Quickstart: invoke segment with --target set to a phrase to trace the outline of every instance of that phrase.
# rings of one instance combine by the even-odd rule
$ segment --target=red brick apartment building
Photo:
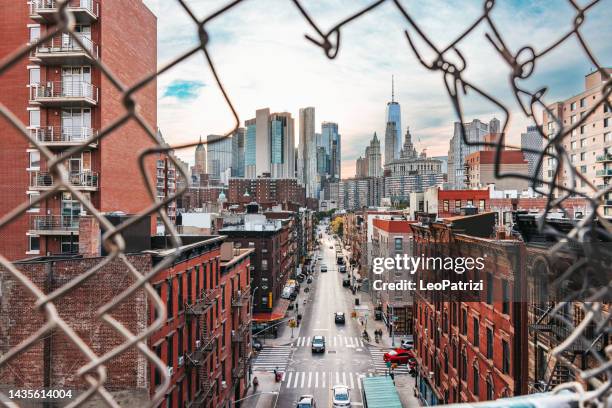
[[[216,407],[243,397],[249,384],[250,330],[250,294],[249,290],[251,249],[236,250],[220,236],[183,236],[184,245],[181,254],[171,266],[157,273],[150,281],[167,309],[167,320],[148,340],[148,345],[165,364],[170,380],[170,386],[160,406],[176,408],[189,407]],[[124,340],[113,328],[97,319],[96,311],[128,287],[133,280],[124,264],[117,259],[101,268],[93,277],[54,301],[60,315],[96,355],[101,355],[120,345]],[[60,387],[83,391],[88,384],[74,373],[88,361],[65,334],[57,330],[54,334],[43,338],[0,369],[0,388],[21,388]],[[162,377],[152,364],[133,347],[106,363],[108,374],[104,385],[122,406],[143,406],[153,394]],[[0,270],[1,295],[0,300],[0,353],[4,354],[40,328],[47,321],[44,314],[33,313],[35,298],[5,270]],[[40,257],[18,262],[17,266],[45,293],[50,293],[99,263],[102,258],[75,256]],[[145,292],[140,290],[113,309],[112,316],[133,333],[140,332],[155,320],[155,311]],[[162,259],[175,250],[166,247],[163,237],[153,237],[151,249],[125,256],[141,272],[149,271]]]
[[[489,211],[490,200],[489,195],[489,190],[446,190],[438,189],[438,217],[443,218],[451,217],[461,214],[461,209],[470,206],[476,207],[479,213]]]
[[[459,217],[440,223],[412,226],[415,242],[415,251],[429,256],[478,257],[487,254],[483,271],[469,278],[485,281],[485,298],[479,302],[450,301],[439,294],[430,292],[416,292],[415,297],[415,345],[418,363],[417,386],[420,398],[429,405],[489,400],[527,393],[527,311],[526,303],[502,301],[509,298],[513,290],[522,290],[514,285],[515,273],[512,269],[517,266],[521,251],[517,241],[488,239],[494,231],[495,219],[494,214],[487,213],[473,216]],[[464,235],[464,231],[478,231],[478,236]],[[417,280],[422,276],[419,270]]]
[[[266,207],[270,204],[281,204],[296,203],[302,206],[306,206],[305,188],[298,184],[297,179],[276,179],[268,177],[261,177],[254,179],[233,178],[229,180],[229,185],[228,202],[232,204],[247,204],[254,200],[264,207]]]
[[[94,136],[127,113],[121,103],[122,94],[94,64],[85,47],[95,59],[100,59],[124,85],[130,85],[157,68],[157,19],[140,0],[71,0],[68,8],[76,19],[75,31],[84,44],[84,49],[69,35],[60,34],[36,48],[0,76],[0,100],[26,127],[32,137],[54,153],[60,154]],[[102,212],[121,211],[132,214],[144,208],[150,201],[138,168],[137,158],[140,150],[153,144],[152,140],[131,120],[100,141],[93,141],[84,150],[69,157],[64,163],[70,173],[70,181]],[[46,198],[0,230],[0,253],[9,259],[20,259],[30,255],[73,253],[78,247],[78,219],[85,209],[67,191]],[[4,196],[0,203],[0,215],[6,214],[22,203],[35,199],[49,190],[56,180],[38,149],[0,116],[0,188]],[[53,27],[56,2],[39,0],[26,1],[0,0],[1,25],[0,30],[0,59],[4,59],[21,47],[38,39]],[[157,115],[156,80],[135,94],[140,113],[152,128],[156,127]],[[147,163],[150,177],[155,175],[155,160],[152,156]]]
[[[521,179],[514,177],[507,177],[497,178],[495,172],[498,165],[500,174],[519,174],[526,177],[529,177],[528,163],[524,156],[523,152],[519,150],[501,150],[499,164],[497,164],[496,154],[496,150],[483,150],[472,153],[465,158],[466,166],[466,183],[468,188],[475,189],[486,187],[490,184],[495,184],[495,187],[501,190],[507,190],[511,189],[521,191],[526,190],[529,186],[529,181],[526,179]]]

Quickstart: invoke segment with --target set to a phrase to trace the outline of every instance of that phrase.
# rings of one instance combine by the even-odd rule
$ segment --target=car
[[[323,257],[319,255],[317,259],[320,261],[323,260]]]
[[[321,265],[320,268],[320,272],[327,272],[327,266],[325,265]]]
[[[325,351],[325,340],[324,336],[318,335],[317,335],[313,337],[311,344],[311,350],[313,353],[318,352],[316,353],[320,352],[324,353]]]
[[[332,389],[332,401],[333,407],[351,407],[350,394],[349,388],[345,385],[335,385]]]
[[[263,344],[257,339],[253,339],[252,342],[252,349],[256,351],[261,351],[263,347]]]
[[[339,268],[339,272],[342,273],[346,273],[346,266],[344,265],[340,265]]]
[[[330,244],[329,249],[334,249],[333,245],[331,245]]]
[[[406,350],[400,348],[393,350],[388,352],[383,355],[384,362],[389,362],[394,363],[400,365],[408,365],[409,361],[415,358],[415,356],[412,350]]]
[[[400,347],[405,350],[409,350],[413,349],[414,345],[413,339],[411,336],[406,338],[401,341],[401,345]]]
[[[296,279],[298,282],[302,282],[305,278],[305,275],[302,273],[300,274],[296,277]]]
[[[306,283],[307,281],[307,285],[308,284],[312,283],[313,280],[311,276],[310,275],[307,279]]]
[[[316,403],[313,395],[303,395],[299,397],[298,402],[296,408],[316,408]]]
[[[335,311],[334,316],[335,323],[340,324],[344,324],[345,322],[345,313],[343,312],[336,312]]]
[[[350,280],[349,278],[345,278],[344,280],[343,278],[342,285],[344,287],[350,287]]]

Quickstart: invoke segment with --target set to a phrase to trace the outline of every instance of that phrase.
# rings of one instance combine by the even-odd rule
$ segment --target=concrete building
[[[544,138],[536,126],[528,126],[525,133],[521,133],[521,148],[528,163],[528,172],[530,176],[535,179],[542,180],[544,163],[545,159],[540,164],[538,168],[538,162],[544,147]],[[537,151],[535,153],[527,150]],[[537,185],[542,184],[539,181]]]
[[[232,152],[231,177],[245,177],[245,140],[246,132],[245,128],[238,128],[232,136]]]
[[[194,164],[193,170],[194,168],[194,174],[198,176],[203,173],[207,173],[207,154],[205,144],[202,143],[202,140],[200,136],[200,143],[196,146],[194,158],[195,159]]]
[[[569,187],[574,177],[568,168],[573,167],[599,190],[608,188],[612,179],[612,111],[609,106],[605,104],[601,105],[590,115],[585,123],[570,131],[586,113],[596,104],[600,102],[602,90],[606,80],[599,71],[595,71],[585,75],[584,91],[563,101],[552,104],[547,108],[552,112],[543,111],[543,132],[546,137],[553,138],[560,130],[571,133],[563,138],[563,148],[569,157],[569,161],[558,163],[554,157],[547,157],[544,161],[543,177],[545,182],[550,182],[556,177],[557,183],[562,186]],[[582,180],[576,180],[575,190],[590,196],[594,194],[593,190]],[[604,198],[604,214],[612,217],[612,195]],[[608,74],[612,73],[612,68],[606,68]],[[557,154],[552,149],[550,154]],[[559,171],[555,176],[557,166]]]
[[[360,156],[360,157],[356,159],[356,172],[355,177],[358,178],[367,177],[367,162],[364,158]]]
[[[392,161],[396,159],[394,151],[395,151],[395,139],[397,135],[396,126],[396,122],[387,122],[385,131],[384,148],[384,162],[385,166]]]
[[[521,150],[502,150],[500,153],[500,161],[496,162],[496,150],[482,150],[466,156],[465,161],[466,170],[465,175],[466,183],[468,188],[475,189],[484,188],[490,184],[494,184],[499,188],[503,190],[526,190],[529,186],[529,180],[513,177],[507,177],[497,178],[495,175],[496,166],[500,174],[515,174],[527,177],[529,176],[529,163],[525,158]]]
[[[462,124],[458,122],[454,123],[454,134],[449,143],[448,164],[448,182],[451,188],[461,189],[466,187],[465,178],[465,159],[469,154],[486,149],[481,145],[468,145],[465,140],[470,143],[485,143],[484,136],[489,133],[489,125],[482,123],[479,119],[475,119],[471,122],[463,124],[465,135],[462,135]],[[493,127],[500,125],[493,123]]]
[[[30,136],[57,154],[65,153],[68,149],[91,139],[84,150],[63,162],[68,171],[71,184],[90,199],[94,206],[102,212],[123,211],[130,214],[140,211],[152,203],[140,174],[137,156],[141,150],[154,144],[147,134],[132,120],[100,140],[92,140],[100,131],[125,114],[120,91],[94,66],[92,57],[100,59],[110,71],[121,74],[121,83],[133,84],[142,78],[142,72],[154,72],[157,68],[157,29],[156,18],[142,1],[121,1],[85,2],[86,7],[74,7],[72,2],[68,7],[74,14],[79,32],[77,34],[87,49],[82,47],[71,37],[60,34],[35,48],[0,76],[0,101],[25,125]],[[78,219],[86,210],[68,191],[62,191],[38,202],[0,231],[0,253],[9,259],[17,259],[42,254],[72,253],[78,240]],[[33,202],[58,182],[58,174],[50,168],[38,149],[2,117],[0,121],[0,173],[2,177],[2,199],[0,203],[0,214],[6,214],[25,202]],[[56,2],[15,3],[9,0],[1,0],[1,10],[10,10],[10,18],[3,18],[0,27],[0,36],[3,40],[0,60],[50,31],[56,8]],[[151,127],[157,127],[157,85],[154,79],[135,95],[140,114]],[[150,157],[144,164],[155,184],[155,157]],[[126,14],[139,24],[124,24]]]
[[[232,140],[230,136],[212,135],[207,135],[207,173],[211,179],[221,180],[226,171],[231,168],[233,158],[232,155]]]
[[[480,190],[447,190],[437,189],[438,209],[437,213],[439,218],[448,218],[461,215],[463,210],[466,208],[473,208],[477,213],[481,213],[490,211],[490,193],[488,189]]]
[[[378,177],[382,176],[382,164],[380,146],[380,142],[375,131],[370,143],[366,148],[365,153],[365,158],[367,165],[367,177]]]
[[[319,186],[316,168],[316,149],[315,126],[315,107],[308,107],[299,109],[299,135],[298,174],[298,179],[300,183],[306,187],[306,196],[309,198],[318,198],[319,190]]]
[[[229,180],[228,202],[230,205],[235,204],[244,205],[254,201],[265,207],[276,205],[281,205],[284,209],[291,205],[301,207],[306,205],[305,188],[298,183],[296,179],[275,179],[267,177],[261,177],[256,179],[247,179],[233,178]]]
[[[177,187],[177,169],[171,157],[175,159],[174,155],[174,151],[172,151],[158,153],[156,164],[156,199],[163,200],[176,195]],[[166,204],[164,207],[170,219],[174,221],[176,219],[177,211],[176,201],[174,200]],[[168,144],[166,143],[160,130],[158,129],[157,134],[158,140],[162,146],[168,147]],[[163,231],[164,227],[159,217],[157,224],[157,232],[160,232],[160,227]]]

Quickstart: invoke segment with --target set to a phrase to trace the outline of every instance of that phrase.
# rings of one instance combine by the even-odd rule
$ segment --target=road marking
[[[352,348],[353,344],[353,341],[352,337],[347,337],[346,340],[347,346],[351,346]]]
[[[350,388],[353,389],[354,389],[354,383],[353,376],[352,372],[350,373],[349,374],[350,384]]]
[[[293,372],[289,372],[288,375],[287,384],[288,389],[290,385]]]
[[[305,379],[306,377],[306,373],[303,373],[302,379],[301,381],[300,388],[304,388]]]
[[[361,384],[361,380],[364,376],[360,374],[358,375],[357,376],[357,385],[359,390],[361,390],[362,386]]]
[[[300,374],[298,371],[296,374],[294,383],[292,388],[296,388],[297,386]]]
[[[325,387],[326,383],[326,372],[323,372],[322,375],[322,387]]]
[[[339,383],[339,372],[336,372],[336,383]]]
[[[307,337],[306,340],[306,346],[309,346],[310,344],[310,337]]]
[[[315,388],[318,388],[318,383],[319,373],[317,372],[315,372]]]
[[[308,385],[307,385],[309,389],[311,387],[312,373],[313,372],[309,372],[308,379]]]
[[[342,384],[346,385],[347,384],[346,379],[346,373],[344,372],[342,372]]]

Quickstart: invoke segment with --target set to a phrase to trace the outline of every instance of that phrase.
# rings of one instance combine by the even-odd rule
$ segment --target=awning
[[[290,300],[288,299],[279,299],[276,306],[274,306],[272,312],[263,312],[253,313],[252,320],[256,322],[267,322],[280,320],[284,318],[286,314]]]

